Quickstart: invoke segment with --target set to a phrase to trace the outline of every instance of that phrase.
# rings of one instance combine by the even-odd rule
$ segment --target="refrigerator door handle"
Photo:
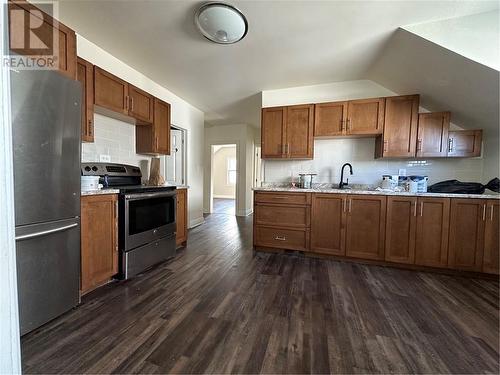
[[[34,238],[44,236],[53,233],[55,233],[67,230],[78,226],[78,223],[72,223],[74,224],[66,225],[61,227],[43,231],[28,234],[16,236],[14,240],[19,241]]]

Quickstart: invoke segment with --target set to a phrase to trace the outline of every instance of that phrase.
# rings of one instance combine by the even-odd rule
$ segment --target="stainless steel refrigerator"
[[[12,127],[13,137],[16,241],[18,290],[21,335],[31,331],[79,304],[80,248],[80,139],[81,87],[78,81],[71,80],[54,71],[11,71]]]

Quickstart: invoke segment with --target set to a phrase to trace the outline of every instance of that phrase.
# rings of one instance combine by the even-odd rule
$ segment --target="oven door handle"
[[[130,201],[137,200],[141,200],[155,198],[168,197],[172,197],[176,195],[176,191],[168,191],[170,192],[146,193],[126,194],[124,196],[126,200]]]

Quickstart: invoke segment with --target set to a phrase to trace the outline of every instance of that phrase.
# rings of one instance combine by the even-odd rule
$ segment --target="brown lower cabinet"
[[[116,194],[109,194],[105,195],[99,195],[83,196],[81,199],[81,290],[82,294],[86,293],[106,283],[114,275],[118,272],[118,239],[117,241],[118,229],[117,212],[118,210]]]
[[[487,200],[486,212],[485,229],[484,243],[483,264],[482,271],[488,273],[499,274],[499,264],[500,262],[499,253],[500,235],[499,237],[500,227],[499,215],[500,205],[500,200]]]
[[[254,246],[271,248],[295,250],[338,256],[428,267],[499,274],[500,210],[500,200],[447,198],[419,196],[394,196],[291,192],[272,192],[256,191],[255,195],[254,220]]]
[[[384,237],[386,218],[386,196],[363,195],[313,194],[312,198],[311,219],[311,230],[310,249],[314,252],[337,255],[345,255],[351,257],[380,260],[384,258]]]
[[[187,241],[187,189],[177,189],[177,196],[176,219],[176,246],[185,246]]]
[[[436,267],[446,267],[447,263],[449,212],[450,199],[446,198],[434,198],[399,196],[389,196],[387,202],[387,222],[385,244],[385,260],[391,262]]]
[[[483,250],[486,215],[486,200],[476,199],[452,199],[451,206],[450,218],[449,250],[448,263],[451,268],[473,271],[481,271],[483,260]]]

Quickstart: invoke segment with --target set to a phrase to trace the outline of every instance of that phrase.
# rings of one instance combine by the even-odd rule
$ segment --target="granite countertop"
[[[356,189],[343,189],[324,187],[314,187],[310,189],[306,189],[281,186],[270,186],[266,187],[261,187],[253,188],[254,191],[285,192],[300,192],[323,193],[348,194],[384,195],[393,196],[411,196],[434,197],[465,198],[488,199],[500,199],[500,194],[494,192],[482,194],[463,194],[441,193],[425,193],[397,192],[382,190],[368,189],[370,190]]]
[[[83,191],[81,192],[81,196],[98,195],[113,194],[117,194],[119,193],[119,189],[101,189],[99,190]]]

